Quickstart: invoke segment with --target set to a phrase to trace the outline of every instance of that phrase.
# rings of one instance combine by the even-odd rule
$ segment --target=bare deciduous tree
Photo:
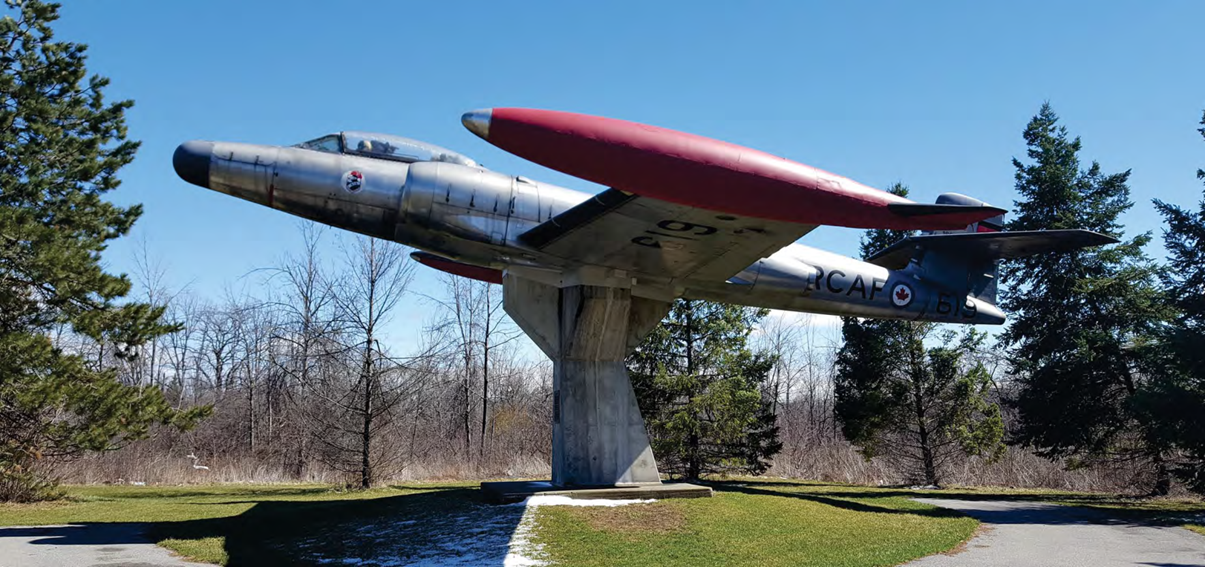
[[[347,373],[347,379],[330,381],[320,394],[336,411],[328,415],[331,432],[318,437],[327,447],[328,464],[349,471],[351,461],[358,461],[359,487],[366,488],[373,486],[380,468],[387,465],[384,455],[374,447],[374,441],[392,425],[395,409],[406,397],[408,368],[389,356],[381,347],[378,334],[382,324],[390,315],[412,279],[413,269],[402,246],[361,236],[346,251],[346,268],[344,274],[334,285],[333,299],[340,328],[338,334],[344,350],[340,358],[357,371]]]

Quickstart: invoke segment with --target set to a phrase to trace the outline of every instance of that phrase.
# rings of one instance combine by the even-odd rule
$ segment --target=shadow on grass
[[[1129,507],[1122,503],[1141,503],[1142,499],[1109,494],[988,494],[979,492],[948,490],[938,491],[889,490],[885,491],[854,491],[838,493],[853,498],[870,498],[890,496],[918,499],[955,500],[978,502],[1005,502],[1018,505],[1009,510],[980,510],[969,514],[982,521],[1005,524],[1033,523],[1038,524],[1070,524],[1079,523],[1129,525],[1151,525],[1166,526],[1183,524],[1184,511],[1148,509],[1139,506]]]
[[[152,526],[150,534],[157,540],[197,540],[216,537],[224,537],[224,549],[229,558],[228,565],[319,564],[321,560],[362,559],[370,562],[420,557],[439,546],[442,537],[463,535],[459,533],[442,533],[446,518],[463,516],[484,507],[476,490],[460,488],[369,499],[325,501],[261,501],[240,515],[226,518],[165,523]],[[502,564],[507,551],[504,547],[494,551],[497,566]],[[520,510],[506,534],[508,541],[521,515]],[[493,564],[492,557],[482,557],[484,565]]]
[[[1112,504],[1119,501],[1119,496],[1107,494],[987,494],[982,492],[949,490],[868,489],[854,485],[799,483],[786,481],[719,481],[709,483],[715,490],[802,499],[858,512],[908,514],[936,517],[950,517],[971,516],[981,521],[998,524],[1072,525],[1076,524],[1165,526],[1182,524],[1183,520],[1176,517],[1176,513],[1123,507],[1089,507]],[[895,498],[972,501],[977,502],[1006,502],[1011,505],[997,508],[985,507],[961,512],[945,508],[926,510],[902,509],[876,505],[873,501],[885,498]],[[829,487],[842,489],[829,492],[822,492]]]
[[[970,491],[946,490],[875,489],[877,490],[859,490],[841,491],[839,495],[857,498],[893,497],[918,498],[935,498],[982,501],[1041,502],[1061,501],[1060,502],[1089,504],[1096,503],[1106,503],[1118,500],[1118,496],[1109,494],[1090,495],[1084,494],[1079,495],[1054,493],[1048,494],[994,494]]]
[[[713,489],[720,492],[734,492],[753,495],[758,495],[800,499],[857,512],[874,513],[904,514],[943,518],[962,517],[960,513],[940,508],[928,509],[903,509],[888,507],[846,499],[851,498],[863,499],[867,497],[844,492],[826,495],[803,492],[775,490],[760,488],[761,482],[754,486],[741,482],[708,482]],[[795,487],[804,488],[817,485],[804,485],[796,484]],[[879,498],[887,496],[877,494],[873,497]]]
[[[399,490],[425,491],[430,492],[446,491],[475,490],[479,483],[473,483],[472,485],[460,486],[417,485],[390,485],[389,488]]]
[[[778,487],[801,490],[832,488],[839,489],[829,494],[837,497],[862,498],[900,497],[909,498],[941,498],[965,500],[1017,501],[1022,502],[1062,502],[1070,504],[1107,504],[1122,501],[1142,501],[1141,497],[1104,493],[1093,494],[1054,492],[1042,493],[995,493],[972,490],[948,489],[929,490],[921,489],[911,489],[900,486],[874,488],[860,485],[836,483],[818,483],[784,480],[756,480],[717,481],[704,483],[715,486],[726,485],[746,485],[754,487]]]
[[[503,565],[509,549],[509,542],[522,517],[523,506],[493,506],[485,504],[476,488],[429,489],[424,492],[368,499],[313,501],[245,501],[255,505],[239,515],[220,518],[142,524],[120,523],[81,523],[66,527],[0,528],[0,537],[35,537],[33,545],[110,545],[173,540],[171,548],[204,548],[215,544],[208,538],[223,538],[222,549],[228,557],[227,565],[313,565],[333,563],[402,564],[431,559],[442,565]]]

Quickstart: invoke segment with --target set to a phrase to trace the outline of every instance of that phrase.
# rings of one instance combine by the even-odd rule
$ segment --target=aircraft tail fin
[[[870,257],[869,262],[892,269],[912,269],[920,279],[939,282],[953,290],[965,289],[967,294],[992,304],[996,303],[998,265],[1000,260],[1022,258],[1039,254],[1065,252],[1118,242],[1116,238],[1086,230],[1003,231],[1003,214],[969,225],[964,231],[930,231],[904,239]],[[983,204],[972,198],[956,194],[942,194],[937,201],[969,205]]]

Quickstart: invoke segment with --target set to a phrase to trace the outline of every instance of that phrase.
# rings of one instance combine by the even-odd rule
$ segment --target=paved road
[[[82,525],[23,527],[0,527],[0,567],[202,567],[207,564],[187,562],[172,555],[168,550],[157,546],[144,535],[145,526],[140,524],[89,524]]]
[[[985,523],[984,532],[968,541],[964,550],[931,556],[906,564],[910,567],[1025,567],[1029,566],[1102,567],[1126,566],[1179,567],[1205,567],[1205,537],[1182,528],[1149,526],[1109,517],[1103,512],[1044,503],[993,501],[972,501],[920,498],[917,501],[959,511]]]

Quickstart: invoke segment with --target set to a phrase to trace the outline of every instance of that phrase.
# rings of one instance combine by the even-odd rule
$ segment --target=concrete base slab
[[[651,499],[712,497],[714,491],[709,487],[684,483],[663,483],[626,486],[566,489],[554,487],[550,481],[502,481],[481,483],[481,489],[487,501],[494,504],[502,504],[519,502],[532,495],[559,495],[579,499]]]

